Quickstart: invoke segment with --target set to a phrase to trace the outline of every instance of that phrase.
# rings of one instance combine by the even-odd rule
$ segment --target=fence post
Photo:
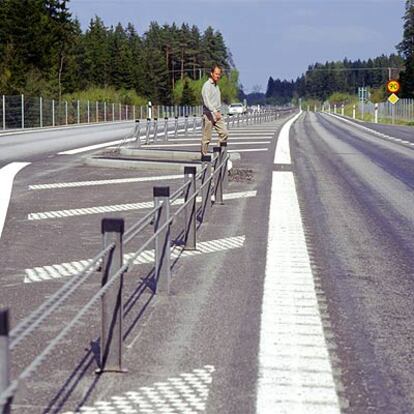
[[[191,250],[196,250],[196,198],[194,197],[188,204],[185,209],[185,214],[184,212],[185,220],[184,218],[185,225],[184,234],[185,248]],[[185,204],[195,194],[196,190],[196,167],[192,166],[185,166],[184,169],[185,182],[190,182],[186,189],[184,200]]]
[[[134,134],[136,145],[136,147],[140,147],[141,146],[140,133],[141,129],[140,120],[135,120],[135,125]]]
[[[167,142],[168,140],[168,119],[167,115],[164,119],[164,141]]]
[[[215,175],[214,180],[214,187],[215,203],[220,204],[224,204],[223,201],[223,188],[222,175],[222,171],[221,167],[217,173],[217,168],[218,168],[222,160],[222,148],[220,145],[219,147],[215,147],[213,148],[214,158],[214,171]]]
[[[211,175],[212,171],[211,160],[211,155],[202,155],[201,158],[202,165],[202,169],[206,168],[205,172],[204,172],[201,185],[203,185],[208,182],[202,189],[202,205],[200,219],[203,222],[208,219],[209,213],[211,206],[211,192],[212,184]]]
[[[39,99],[39,122],[40,120],[39,124],[42,129],[43,125],[43,101],[41,96]]]
[[[80,124],[80,103],[78,99],[77,102],[77,123]]]
[[[52,100],[52,125],[54,128],[55,124],[55,100]]]
[[[65,124],[68,125],[68,103],[69,102],[65,101]]]
[[[353,119],[356,119],[356,106],[354,103],[353,108],[353,116],[352,114]]]
[[[155,292],[169,294],[170,290],[171,273],[170,264],[170,248],[171,244],[170,235],[170,224],[167,224],[170,218],[170,205],[169,201],[170,191],[170,187],[164,187],[156,186],[153,188],[154,206],[159,208],[155,215],[154,222],[154,233],[158,232],[164,225],[164,229],[155,237]]]
[[[123,286],[123,275],[121,275],[108,291],[101,298],[102,311],[101,328],[102,328],[101,337],[100,367],[96,373],[111,372],[125,372],[122,366],[123,342],[123,331],[122,327],[123,315],[122,290]],[[101,231],[103,235],[103,243],[105,248],[114,242],[115,246],[111,252],[107,254],[103,262],[102,287],[119,271],[123,264],[123,246],[122,241],[124,230],[124,220],[119,218],[104,218],[101,223]]]
[[[2,114],[3,126],[3,130],[7,129],[6,128],[6,110],[5,105],[6,101],[5,99],[5,95],[3,95],[2,98]]]
[[[341,115],[344,116],[344,108],[345,110],[344,104],[342,104],[341,109]]]
[[[106,100],[104,103],[104,122],[108,121],[107,120],[107,109]]]
[[[112,122],[115,122],[115,105],[116,104],[112,103]]]
[[[129,120],[128,115],[129,117],[129,105],[125,105],[126,115],[125,114],[126,120]]]
[[[96,121],[98,124],[99,120],[99,104],[97,100],[96,102],[96,106],[95,104],[96,108],[95,108],[96,110]]]
[[[90,103],[88,99],[87,104],[87,122],[89,125],[90,121]]]
[[[119,121],[122,121],[122,106],[120,102],[119,105]]]
[[[3,309],[5,310],[0,310],[0,396],[10,385],[10,373],[11,363],[10,358],[9,335],[9,313],[8,309]],[[11,414],[11,403],[12,399],[10,397],[4,405],[0,405],[0,412],[3,414]]]
[[[374,123],[378,123],[378,103],[375,103],[374,110]]]
[[[24,129],[25,125],[25,119],[24,102],[24,96],[22,93],[21,98],[21,128]]]

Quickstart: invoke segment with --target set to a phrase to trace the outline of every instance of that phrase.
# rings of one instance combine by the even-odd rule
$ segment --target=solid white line
[[[92,259],[86,259],[77,261],[32,268],[30,269],[25,269],[25,274],[24,283],[29,283],[46,281],[75,275],[90,263]],[[237,236],[197,243],[197,250],[184,250],[182,246],[175,246],[171,247],[171,255],[172,259],[180,257],[188,257],[240,248],[244,247],[245,239],[245,235]],[[134,260],[133,264],[136,265],[154,263],[154,250],[150,249],[143,252]],[[124,261],[128,262],[134,255],[134,253],[124,254]]]
[[[294,122],[301,116],[302,112],[299,112],[298,114],[286,122],[283,126],[279,134],[276,151],[274,159],[274,164],[290,164],[291,162],[290,152],[289,145],[289,137],[290,129]]]
[[[226,152],[231,153],[250,152],[259,152],[268,151],[268,148],[263,148],[261,149],[241,149],[229,150]]]
[[[181,175],[169,175],[153,177],[142,177],[130,178],[118,179],[96,180],[86,181],[57,183],[43,184],[30,185],[28,189],[32,190],[54,189],[61,188],[72,188],[88,186],[103,185],[107,185],[127,183],[142,182],[179,179],[183,177],[181,173]]]
[[[340,414],[339,403],[333,379],[332,369],[324,335],[303,228],[293,173],[280,171],[272,173],[272,180],[266,265],[261,321],[256,409],[257,414],[290,413]],[[275,155],[275,164],[290,163],[289,136],[290,121],[289,128],[282,129],[278,142],[283,148]]]
[[[142,209],[153,208],[153,201],[146,201],[148,202],[133,203],[114,205],[98,206],[82,208],[59,210],[31,213],[27,216],[28,220],[40,220],[64,218],[71,217],[105,213],[109,212],[124,211],[138,210]],[[256,191],[248,191],[244,192],[237,192],[224,194],[223,198],[226,200],[255,197],[257,193]],[[178,205],[183,204],[184,200],[182,199],[177,199],[172,205]],[[197,197],[197,202],[201,202],[201,197]]]
[[[7,213],[8,208],[13,185],[14,178],[18,172],[26,166],[30,164],[29,162],[13,162],[0,169],[0,237],[1,237]]]

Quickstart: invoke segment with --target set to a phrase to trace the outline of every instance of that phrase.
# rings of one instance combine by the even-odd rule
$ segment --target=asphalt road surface
[[[213,208],[211,218],[200,229],[198,237],[208,253],[181,258],[174,264],[171,296],[154,295],[146,282],[153,268],[150,262],[134,267],[125,278],[125,365],[129,373],[95,375],[99,350],[99,309],[89,313],[34,375],[20,384],[13,408],[16,413],[90,412],[95,413],[293,413],[393,414],[414,412],[414,371],[412,367],[414,343],[413,219],[414,215],[414,152],[410,145],[409,128],[374,126],[395,141],[327,114],[303,113],[290,129],[291,164],[279,164],[273,156],[284,119],[264,124],[232,129],[229,148],[241,155],[226,189],[225,205]],[[145,214],[144,202],[151,201],[152,185],[170,185],[172,192],[182,184],[182,177],[163,171],[137,171],[87,167],[81,156],[37,155],[29,151],[30,163],[16,175],[7,218],[0,242],[0,306],[11,308],[13,326],[26,316],[67,280],[81,263],[101,247],[100,220],[107,214],[125,217],[127,228]],[[339,409],[327,399],[329,384],[315,381],[328,377],[322,349],[313,347],[317,325],[304,326],[299,318],[310,318],[312,295],[298,282],[286,280],[286,285],[297,286],[293,294],[282,285],[268,292],[269,260],[279,257],[269,241],[275,217],[286,217],[287,248],[305,257],[297,248],[302,237],[289,230],[294,209],[284,192],[272,197],[272,191],[285,184],[274,179],[293,173],[294,179],[320,319]],[[81,307],[101,283],[97,272],[50,320],[13,352],[12,376],[16,376]],[[296,317],[283,320],[283,309],[267,315],[264,302],[279,295],[290,309],[291,294],[306,300],[304,308],[295,308]],[[303,339],[304,343],[287,345],[286,336],[272,341],[279,353],[276,359],[262,351],[266,336],[282,325],[287,336]],[[182,150],[198,149],[200,136],[190,136],[177,142]],[[267,363],[274,371],[275,388],[264,375]],[[273,201],[282,201],[282,210],[272,212]],[[2,157],[4,163],[17,158]],[[294,361],[294,371],[287,362]],[[142,241],[150,232],[140,235]]]

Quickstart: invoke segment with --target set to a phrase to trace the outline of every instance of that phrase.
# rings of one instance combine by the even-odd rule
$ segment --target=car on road
[[[246,109],[244,105],[241,103],[231,103],[228,108],[228,114],[231,115],[243,114],[246,113]]]

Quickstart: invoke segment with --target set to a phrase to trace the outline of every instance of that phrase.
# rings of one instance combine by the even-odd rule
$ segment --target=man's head
[[[212,66],[210,74],[211,79],[215,82],[213,83],[217,83],[220,79],[222,71],[220,67],[216,64]]]

